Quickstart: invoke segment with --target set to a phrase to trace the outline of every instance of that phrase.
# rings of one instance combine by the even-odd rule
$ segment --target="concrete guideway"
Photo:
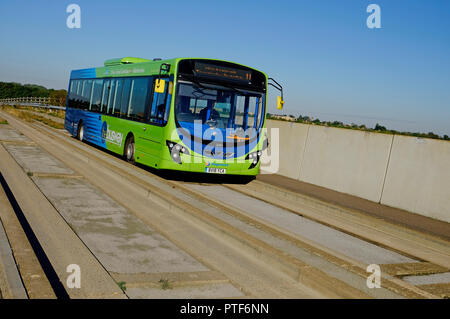
[[[373,217],[354,209],[350,209],[312,197],[303,195],[268,183],[255,180],[243,187],[239,185],[225,185],[227,187],[299,215],[307,217],[324,224],[376,244],[410,256],[415,256],[420,262],[407,263],[381,264],[382,273],[395,278],[399,278],[411,285],[414,281],[408,281],[405,276],[414,276],[427,280],[428,276],[435,276],[440,279],[441,283],[425,284],[416,284],[419,289],[444,298],[450,297],[450,281],[447,276],[440,276],[440,274],[449,272],[450,254],[450,245],[448,240],[400,225],[387,222],[382,219]],[[363,269],[367,264],[359,266]],[[441,225],[436,225],[441,228]]]
[[[253,218],[257,218],[276,225],[306,239],[310,240],[359,262],[367,264],[376,264],[399,263],[413,262],[414,260],[391,251],[380,247],[321,224],[262,201],[257,199],[252,198],[235,191],[222,186],[210,185],[212,186],[196,185],[190,186],[198,192],[203,193],[210,197],[228,204],[238,209],[253,215]]]
[[[187,287],[181,287],[180,282],[192,284],[197,280],[195,287],[189,287],[189,296],[203,296],[202,291],[206,293],[211,290],[217,297],[239,297],[243,295],[218,273],[214,273],[177,247],[156,231],[143,223],[117,203],[82,179],[42,178],[33,178],[37,185],[58,210],[96,257],[117,282],[126,282],[126,294],[130,297],[156,296],[158,291],[162,292],[160,280],[170,280],[170,284],[178,293],[174,291],[163,291],[165,295],[183,296],[183,292]],[[202,277],[204,282],[198,281]]]
[[[195,205],[195,201],[191,198],[185,196],[184,198],[177,192],[176,187],[184,191],[185,189],[179,184],[160,180],[156,177],[144,171],[140,170],[128,165],[127,163],[122,162],[111,156],[104,153],[99,152],[86,145],[81,144],[73,140],[61,137],[61,139],[65,139],[67,144],[78,147],[83,155],[80,155],[79,158],[83,158],[85,162],[89,162],[88,166],[84,165],[87,170],[92,166],[97,166],[98,158],[103,158],[103,160],[108,159],[102,164],[104,165],[102,173],[110,175],[110,179],[120,181],[124,184],[130,183],[129,190],[134,189],[136,194],[141,193],[145,199],[145,197],[149,198],[149,197],[153,200],[159,201],[159,203],[171,209],[171,211],[176,210],[183,210],[178,207],[172,203],[171,205],[167,206],[167,203],[160,202],[164,199],[162,197],[158,198],[158,194],[151,193],[153,192],[158,192],[158,188],[155,186],[160,186],[159,190],[172,189],[176,188],[173,192],[177,195],[173,198],[178,201],[181,197],[184,202],[179,205],[185,205],[185,203]],[[266,236],[266,240],[274,244],[275,237],[267,237],[267,233],[260,233],[259,242],[254,239],[259,235],[256,235],[256,230],[251,228],[248,223],[238,225],[238,222],[234,219],[229,219],[228,224],[233,226],[229,230],[233,230],[235,238],[239,238],[240,242],[244,239],[247,240],[246,245],[254,243],[258,249],[265,246],[261,242],[262,237]],[[226,230],[228,226],[225,224],[223,222],[225,218],[223,214],[221,215],[222,212],[215,210],[211,209],[211,205],[209,208],[203,207],[203,210],[198,212],[189,212],[195,214],[196,214],[195,218],[199,218],[204,222],[208,222],[210,227],[213,226],[217,228],[219,226],[221,227],[222,231]],[[342,279],[346,279],[352,281],[357,281],[360,283],[353,283],[353,286],[348,286],[342,281],[339,280],[337,281],[344,285],[334,287],[341,287],[345,295],[345,291],[351,294],[346,296],[352,296],[351,289],[350,287],[356,288],[355,287],[361,288],[364,277],[359,277],[359,279],[355,279],[355,277],[351,277],[349,271],[340,274],[340,275],[336,273],[338,272],[335,268],[330,271],[331,267],[328,263],[325,268],[328,267],[328,273],[332,273],[338,277]],[[269,252],[277,253],[277,251],[282,251],[287,249],[291,249],[291,254],[299,253],[298,246],[294,249],[287,246],[286,242],[278,242],[278,250],[273,250],[273,248],[267,247],[262,250],[266,254]],[[325,278],[330,275],[328,275],[320,271],[315,275],[319,275],[316,278],[319,282]],[[379,290],[377,295],[372,292],[372,297],[383,298],[383,295]],[[409,262],[413,260],[404,257],[407,259],[397,260],[391,260],[389,261],[402,262]],[[245,228],[243,227],[247,227],[245,230],[252,234],[253,238],[246,236],[244,231],[241,230]],[[315,273],[308,272],[306,268],[301,268],[303,272],[311,276]],[[303,252],[302,258],[309,258],[308,262],[312,263],[312,259]],[[137,181],[131,182],[130,179],[134,178],[139,174],[139,180]],[[384,297],[392,298],[394,295],[388,296],[389,292],[385,291]],[[290,264],[286,262],[287,263],[275,265],[277,267],[282,267]],[[273,259],[264,261],[267,262],[273,267]],[[152,191],[148,190],[151,184],[155,189]],[[324,288],[324,286],[320,287],[320,283],[318,287],[313,287],[320,290]],[[248,250],[248,247],[244,247],[240,246],[241,250]],[[63,157],[63,150],[60,150],[60,154],[57,155]],[[41,136],[42,137],[39,141],[40,145],[45,138]],[[419,293],[415,296],[426,296],[426,294],[421,294]],[[297,255],[296,261],[299,262],[300,255]],[[117,175],[118,174],[122,175],[120,177],[116,176],[113,179],[113,175]],[[321,266],[324,266],[324,262],[325,261],[321,260]],[[45,129],[45,131],[51,132],[52,130]],[[222,217],[222,223],[218,220]],[[294,260],[292,260],[291,264],[295,264]],[[314,269],[310,265],[308,269]],[[57,153],[56,148],[53,153]],[[208,216],[205,214],[213,215],[215,216]],[[183,212],[178,211],[179,215]],[[38,130],[44,130],[42,127]],[[105,166],[106,161],[109,164]],[[123,183],[125,177],[126,183]],[[59,149],[65,148],[60,146]],[[104,191],[106,190],[106,186],[102,186],[105,188]],[[366,297],[370,296],[370,292],[369,295],[365,295]],[[79,169],[75,169],[75,171],[79,171]],[[101,183],[97,181],[97,184],[101,184]],[[207,228],[206,224],[203,228]],[[288,269],[285,273],[289,273]],[[362,296],[365,294],[361,294],[358,296]],[[77,166],[82,168],[82,165]],[[46,145],[50,148],[52,146]],[[191,218],[190,222],[192,222],[192,216]],[[122,201],[127,202],[125,199]],[[67,148],[68,151],[71,148]],[[74,154],[75,157],[78,154]],[[64,162],[68,162],[65,159]],[[113,174],[112,171],[116,171]],[[131,178],[127,174],[132,176]],[[305,280],[304,283],[308,283]],[[352,295],[354,296],[358,295],[356,294]],[[173,200],[171,199],[165,199],[168,200]],[[75,167],[71,165],[72,168]],[[112,192],[109,190],[110,194]],[[143,215],[143,220],[145,217]],[[259,259],[261,257],[258,255]],[[119,167],[119,170],[116,169]],[[241,229],[237,228],[242,227]],[[97,168],[98,170],[101,168]],[[198,251],[196,254],[198,255]]]
[[[277,196],[290,198],[293,195],[307,199],[311,202],[315,200],[323,206],[338,207],[346,211],[355,212],[360,215],[366,217],[372,217],[386,221],[390,224],[400,226],[405,229],[413,230],[436,237],[450,241],[450,224],[442,221],[400,209],[373,202],[369,200],[304,182],[280,175],[259,174],[256,179],[252,184],[259,184],[254,187],[259,188],[274,192]]]
[[[126,284],[126,293],[129,297],[138,296],[144,296],[147,288],[154,293],[150,297],[157,291],[161,291],[161,285],[160,280],[167,280],[171,277],[170,285],[176,288],[180,296],[184,288],[178,289],[178,283],[182,281],[192,283],[200,278],[204,278],[202,283],[197,282],[196,286],[201,286],[201,290],[208,291],[211,287],[217,296],[226,297],[239,297],[243,295],[231,285],[219,273],[212,277],[204,276],[212,273],[207,268],[177,247],[153,229],[146,225],[109,197],[82,179],[69,179],[46,177],[33,177],[34,181],[96,257],[115,280]],[[191,289],[190,293],[195,295],[195,289]],[[176,273],[181,276],[169,276]],[[141,293],[135,294],[136,289]],[[172,294],[165,292],[166,296]]]
[[[34,299],[52,299],[56,297],[52,287],[48,280],[36,254],[18,218],[16,213],[11,205],[10,201],[5,193],[3,188],[0,185],[0,219],[4,229],[6,238],[0,241],[4,244],[9,241],[14,259],[14,264],[17,268],[19,277],[26,291],[27,298]],[[2,183],[4,183],[3,176],[0,176]]]
[[[123,165],[123,163],[120,164]],[[309,276],[304,276],[307,277]],[[73,142],[72,140],[71,142]],[[167,188],[167,185],[166,186]],[[322,275],[323,277],[323,274]],[[325,277],[326,277],[326,276],[325,275]],[[348,288],[347,287],[347,289],[348,289]],[[361,296],[361,295],[360,294],[360,296]]]
[[[172,212],[162,208],[148,211],[148,207],[155,207],[155,203],[148,198],[148,190],[137,189],[135,182],[129,184],[121,177],[116,174],[102,162],[98,163],[91,158],[87,159],[84,155],[71,151],[61,144],[55,145],[55,139],[39,136],[40,144],[49,147],[59,155],[63,157],[65,162],[70,162],[72,168],[77,167],[76,171],[84,171],[85,178],[107,193],[137,215],[148,224],[157,229],[172,241],[189,252],[194,252],[190,248],[195,247],[195,257],[213,268],[220,268],[226,265],[225,274],[228,278],[232,272],[231,282],[239,287],[247,286],[250,281],[252,287],[251,294],[247,291],[246,295],[279,298],[287,296],[305,298],[322,296],[286,277],[270,273],[265,267],[258,262],[230,251],[229,243],[217,238],[217,230],[206,225],[202,225],[190,217],[186,219],[186,216],[174,216]],[[121,161],[120,165],[136,169]],[[35,131],[32,136],[38,135]],[[88,160],[90,165],[85,165]],[[93,152],[101,154],[97,150]],[[111,177],[116,178],[111,181]]]
[[[328,287],[329,290],[331,287]],[[308,276],[304,276],[304,277],[308,277]],[[361,284],[359,285],[361,287]],[[160,185],[161,187],[162,185]],[[391,298],[392,296],[390,296]],[[167,187],[167,185],[166,186]],[[313,277],[311,276],[311,277]],[[365,288],[363,287],[363,288]],[[122,163],[121,163],[122,164]],[[311,275],[312,275],[312,274]],[[335,288],[335,287],[334,287]]]
[[[264,260],[276,266],[282,271],[296,279],[320,290],[337,291],[340,297],[349,298],[399,298],[399,294],[384,288],[375,290],[368,289],[366,285],[366,278],[341,267],[339,263],[332,262],[315,251],[311,251],[310,247],[302,242],[293,240],[285,232],[281,232],[239,211],[233,209],[226,205],[221,205],[206,197],[201,198],[198,194],[183,188],[183,192],[187,192],[203,206],[207,207],[209,218],[215,223],[217,228],[221,227],[222,231],[226,232],[246,241],[248,245],[253,247],[266,255]],[[191,188],[192,184],[185,186]]]
[[[0,220],[0,299],[27,299],[28,297],[25,289],[22,282],[19,271],[17,268],[9,241],[5,231],[3,225]],[[3,195],[0,188],[0,209],[2,210],[6,208],[2,199]]]
[[[302,270],[305,274],[303,274],[301,279],[310,283],[308,284],[313,284],[314,278],[319,279],[321,275],[322,285],[323,285],[328,281],[330,282],[326,284],[326,290],[323,286],[321,289],[329,294],[332,292],[333,288],[335,289],[337,285],[342,287],[341,291],[335,296],[339,296],[341,292],[341,296],[345,296],[346,293],[350,293],[346,290],[353,290],[349,287],[345,288],[345,284],[341,282],[341,283],[332,278],[320,273],[321,272],[315,273],[308,265],[305,269],[298,261],[293,263],[298,265],[294,267],[303,267]],[[176,198],[170,199],[172,198],[167,199],[172,203],[177,202],[181,202],[180,200],[186,201],[180,205],[186,208],[186,204],[190,201],[193,207],[199,204],[195,201],[193,202],[191,198],[187,197],[178,191],[171,185],[167,185],[167,181],[164,181],[165,185],[161,184],[155,180],[157,178],[153,176],[151,182],[158,184],[158,188],[151,193],[157,193],[164,189],[168,190],[168,191],[177,193]],[[346,296],[348,297],[353,296],[353,297],[360,296],[358,297],[368,296],[355,291]],[[243,240],[241,239],[252,241],[251,238],[245,238],[245,234],[240,233],[239,240]],[[222,230],[228,234],[233,233],[233,229],[229,230]],[[294,270],[297,271],[293,273],[294,278],[298,280],[298,274],[295,273],[299,270]],[[214,226],[217,230],[217,227],[222,227],[216,224],[215,222]],[[257,249],[262,249],[258,245],[254,247]],[[210,209],[210,207],[208,207],[203,210],[206,211]],[[197,211],[193,214],[203,214]],[[110,169],[110,171],[117,171],[117,169]],[[174,207],[171,204],[171,210],[173,211]],[[124,165],[124,163],[120,161],[120,165]],[[205,221],[205,217],[204,213],[202,217]],[[210,222],[211,220],[207,218],[207,222]],[[277,257],[271,258],[276,260]],[[172,195],[164,195],[170,197]],[[320,286],[320,284],[316,284],[316,286]],[[122,187],[124,184],[122,181]],[[147,185],[148,188],[151,185]],[[329,280],[325,280],[326,277]]]
[[[74,172],[67,168],[60,162],[36,146],[31,147],[22,145],[7,145],[9,151],[56,208],[107,270],[113,274],[117,283],[123,279],[133,279],[133,282],[125,282],[128,296],[134,296],[133,291],[135,287],[141,290],[136,296],[141,296],[146,284],[152,285],[153,294],[155,289],[147,276],[130,277],[126,274],[145,274],[149,270],[158,276],[158,280],[152,279],[156,283],[172,273],[193,273],[188,281],[177,275],[176,280],[186,283],[194,283],[194,287],[189,287],[189,295],[194,296],[198,293],[199,298],[211,290],[216,296],[227,297],[238,297],[243,295],[231,285],[219,274],[204,277],[210,271],[154,231],[150,230],[133,216],[127,213],[125,209],[118,205],[107,196],[93,188],[78,176],[69,174]],[[186,287],[178,287],[176,281],[169,284],[174,287],[173,294],[182,295]],[[162,283],[159,283],[159,291]]]
[[[413,230],[387,222],[378,218],[371,217],[354,210],[346,209],[337,205],[328,203],[265,183],[255,180],[248,184],[244,187],[235,185],[227,185],[227,187],[266,202],[270,204],[298,215],[310,218],[326,225],[330,225],[337,229],[357,236],[371,242],[402,252],[407,255],[415,256],[419,258],[436,264],[446,268],[450,268],[450,244],[447,240],[421,232]]]
[[[231,209],[229,205],[229,197],[227,203],[220,204],[220,201],[212,200],[210,196],[197,192],[192,191],[191,196],[196,196],[200,202],[208,202],[215,206],[240,219],[245,221],[259,230],[264,230],[284,239],[289,243],[284,244],[282,250],[285,252],[298,257],[310,264],[348,283],[359,290],[366,290],[370,294],[375,292],[365,286],[367,275],[366,268],[367,264],[359,262],[329,249],[327,246],[319,245],[312,241],[281,228],[271,223],[266,222],[241,209]],[[380,265],[383,272],[383,286],[392,291],[411,298],[424,297],[434,297],[425,291],[416,288],[398,279],[392,277],[390,271],[384,271],[385,266],[403,266],[408,264],[402,263],[400,264],[392,264]],[[446,268],[415,261],[412,264],[416,266],[410,268],[415,270],[411,273],[418,274],[436,271],[437,272],[447,271]],[[280,244],[272,239],[269,244],[277,248]],[[246,232],[256,236],[253,231],[247,228]],[[322,259],[313,258],[317,255],[322,257]],[[386,291],[383,298],[394,298],[386,296]],[[277,258],[283,259],[283,256],[277,256]],[[342,273],[343,268],[347,272]],[[304,253],[300,253],[302,249]]]
[[[243,187],[239,185],[225,185],[229,188],[297,214],[301,216],[305,216],[337,229],[384,247],[388,248],[432,262],[425,261],[409,263],[381,264],[382,273],[399,278],[410,284],[415,282],[407,280],[405,276],[411,276],[422,279],[427,282],[428,278],[439,278],[440,283],[424,284],[415,284],[418,288],[440,297],[450,298],[450,281],[447,276],[440,275],[449,271],[450,253],[449,243],[446,239],[408,228],[403,225],[393,224],[381,219],[370,216],[355,209],[351,209],[319,199],[314,196],[306,196],[300,193],[273,185],[268,182],[263,182],[256,180]],[[441,231],[445,226],[441,221],[436,221],[435,225],[431,225]]]
[[[115,274],[114,279],[118,280],[131,277],[122,274],[145,274],[149,270],[157,275],[160,281],[166,276],[166,272],[185,273],[200,272],[208,274],[209,270],[177,248],[159,234],[151,230],[107,196],[93,188],[78,176],[70,175],[73,171],[67,168],[60,162],[36,146],[31,147],[20,145],[7,145],[8,149],[13,156],[55,207],[88,248],[108,271]],[[204,278],[200,287],[189,287],[189,295],[194,296],[198,293],[199,298],[209,291],[214,292],[216,296],[227,297],[238,297],[243,295],[219,275],[207,277],[203,274],[193,274],[190,282],[199,283],[198,278]],[[144,275],[144,282],[125,282],[128,296],[142,296],[146,279]],[[173,294],[182,295],[186,287],[175,287]],[[136,284],[140,293],[133,294]],[[80,257],[73,256],[74,263]],[[211,282],[205,282],[205,277]],[[135,278],[141,279],[141,275]],[[184,279],[178,276],[178,280]],[[155,289],[151,287],[153,294]],[[190,281],[184,280],[185,284]]]
[[[64,285],[68,274],[66,271],[68,265],[73,264],[73,257],[77,256],[77,264],[83,269],[90,269],[89,273],[84,275],[84,284],[82,289],[66,289],[71,298],[111,298],[124,297],[123,293],[90,252],[83,244],[55,209],[48,201],[22,169],[5,149],[3,145],[0,145],[0,169],[11,190],[16,198],[44,250],[48,257],[52,262],[55,270]]]
[[[38,146],[34,145],[20,145],[9,143],[4,145],[5,149],[9,152],[26,173],[35,174],[45,173],[49,173],[55,175],[72,175],[75,173],[73,171],[67,168],[58,161],[48,154],[42,152],[42,151]]]
[[[207,269],[185,253],[179,250],[165,238],[144,224],[108,196],[98,190],[84,180],[80,179],[45,178],[33,178],[36,184],[89,248],[100,262],[109,272],[120,273],[148,273],[150,269],[153,273],[176,272],[186,272],[207,271]]]

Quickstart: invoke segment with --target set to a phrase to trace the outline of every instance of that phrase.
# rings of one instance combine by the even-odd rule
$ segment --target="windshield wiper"
[[[194,78],[193,77],[192,82],[198,86],[199,87],[205,89],[211,89],[202,84],[197,80]]]
[[[234,87],[223,84],[220,84],[220,86],[222,86],[226,88],[231,89],[238,93],[243,95],[247,95],[247,93],[239,90],[240,89],[237,89]]]
[[[247,93],[235,88],[235,87],[230,86],[223,84],[216,84],[218,85],[210,84],[214,87],[208,87],[200,83],[197,79],[193,78],[192,81],[195,84],[201,88],[206,89],[218,89],[215,87],[219,86],[219,87],[221,86],[232,90],[240,94],[244,95],[248,95]]]

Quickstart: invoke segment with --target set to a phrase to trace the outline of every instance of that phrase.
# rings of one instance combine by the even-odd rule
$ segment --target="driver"
[[[200,114],[203,123],[206,123],[206,121],[211,120],[215,120],[220,119],[220,115],[218,111],[216,110],[211,106],[212,107],[206,107],[201,110],[199,114]]]

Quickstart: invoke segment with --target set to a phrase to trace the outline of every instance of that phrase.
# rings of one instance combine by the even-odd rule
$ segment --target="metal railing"
[[[60,106],[65,104],[65,99],[60,98],[42,97],[21,97],[17,98],[12,98],[0,99],[0,105],[13,105],[30,106],[51,109],[65,110],[65,106]]]

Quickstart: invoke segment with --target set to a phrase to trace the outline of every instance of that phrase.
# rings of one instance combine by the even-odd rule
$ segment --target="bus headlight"
[[[261,151],[258,151],[250,153],[246,156],[246,160],[250,160],[252,161],[250,167],[247,169],[251,169],[255,167],[258,163],[262,154],[262,152]]]
[[[190,155],[190,154],[189,150],[185,147],[172,141],[166,140],[166,144],[171,154],[172,160],[179,164],[182,164],[181,159],[180,153],[187,154],[185,155]]]

